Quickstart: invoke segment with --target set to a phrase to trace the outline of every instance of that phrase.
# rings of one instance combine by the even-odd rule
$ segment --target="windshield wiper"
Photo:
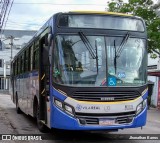
[[[129,32],[127,32],[127,33],[124,37],[118,49],[116,47],[115,39],[114,42],[115,53],[114,62],[115,73],[116,75],[117,67],[117,58],[120,57],[121,53],[122,53],[123,49],[125,46],[130,35],[129,36]],[[117,50],[116,51],[116,49],[117,49]]]
[[[98,55],[97,46],[97,42],[95,39],[95,51],[94,49],[86,36],[83,32],[78,32],[79,35],[84,44],[89,52],[93,59],[96,59],[97,75],[98,73],[98,64],[99,66],[98,61]]]
[[[116,48],[115,40],[114,39],[114,45],[115,51],[114,64],[115,74],[116,76],[117,65],[117,61]]]
[[[97,44],[97,40],[95,40],[95,44],[96,56],[96,61],[97,73],[98,75],[99,68],[98,70],[99,66],[98,68],[99,65],[98,60],[98,55]]]
[[[127,33],[124,37],[118,49],[117,50],[116,52],[115,50],[116,54],[116,58],[118,58],[121,54],[123,50],[123,49],[125,46],[127,42],[130,35],[128,31]]]
[[[83,32],[78,32],[79,35],[84,44],[88,50],[93,59],[96,59],[96,54],[93,47],[92,46],[87,38],[84,34]]]

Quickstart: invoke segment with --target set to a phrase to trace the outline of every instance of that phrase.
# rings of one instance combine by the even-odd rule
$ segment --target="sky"
[[[5,29],[9,29],[26,30],[38,30],[54,13],[59,12],[63,12],[75,10],[93,10],[104,11],[106,6],[107,6],[107,0],[65,0],[27,0],[14,0],[8,19],[6,23]]]
[[[94,10],[101,11],[105,11],[106,5],[107,7],[107,2],[112,0],[12,0],[14,1],[7,21],[5,27],[5,29],[27,30],[38,30],[54,13],[59,12],[63,12],[75,10],[91,10],[96,11]],[[154,0],[154,2],[157,2],[159,0]],[[128,0],[123,0],[126,1]]]

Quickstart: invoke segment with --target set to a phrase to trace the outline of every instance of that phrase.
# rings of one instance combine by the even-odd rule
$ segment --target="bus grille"
[[[138,92],[134,91],[78,91],[74,92],[74,93],[72,97],[73,98],[77,100],[84,101],[92,101],[107,102],[105,101],[109,102],[124,101],[133,100],[139,97],[141,95]]]
[[[125,114],[121,113],[111,114],[112,113],[108,114],[90,114],[76,113],[76,116],[79,120],[80,124],[85,125],[99,125],[99,120],[102,119],[111,119],[115,120],[115,124],[113,125],[122,124],[120,125],[124,124],[128,124],[132,122],[135,115],[135,112],[129,112],[127,113],[123,113]]]

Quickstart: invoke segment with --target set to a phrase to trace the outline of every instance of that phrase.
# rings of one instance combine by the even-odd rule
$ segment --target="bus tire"
[[[17,114],[21,114],[22,112],[20,108],[19,107],[18,101],[18,97],[16,93],[16,110]]]
[[[40,122],[39,115],[39,105],[37,103],[36,108],[37,106],[36,110],[37,108],[36,113],[37,117],[36,117],[38,129],[43,133],[47,133],[48,131],[48,130],[47,126],[43,123],[42,122],[41,120]]]

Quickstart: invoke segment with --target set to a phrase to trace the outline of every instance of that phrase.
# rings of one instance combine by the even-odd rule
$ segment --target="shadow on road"
[[[51,132],[51,134],[55,135],[54,136],[54,140],[63,140],[67,141],[65,140],[74,141],[78,141],[82,142],[87,141],[100,142],[108,140],[118,139],[120,136],[118,138],[118,135],[110,134],[109,132],[103,131],[72,131],[58,130],[52,129]]]
[[[49,128],[48,133],[43,133],[37,132],[36,134],[42,135],[42,138],[46,140],[62,141],[63,142],[68,141],[75,142],[73,141],[84,142],[101,142],[114,140],[118,140],[124,137],[122,136],[124,135],[116,134],[111,134],[111,132],[103,131],[72,131],[66,130],[52,129],[50,130]],[[31,123],[33,127],[37,128],[36,121],[33,117],[23,114],[21,115],[23,116]],[[22,129],[27,131],[28,128],[24,128]]]

